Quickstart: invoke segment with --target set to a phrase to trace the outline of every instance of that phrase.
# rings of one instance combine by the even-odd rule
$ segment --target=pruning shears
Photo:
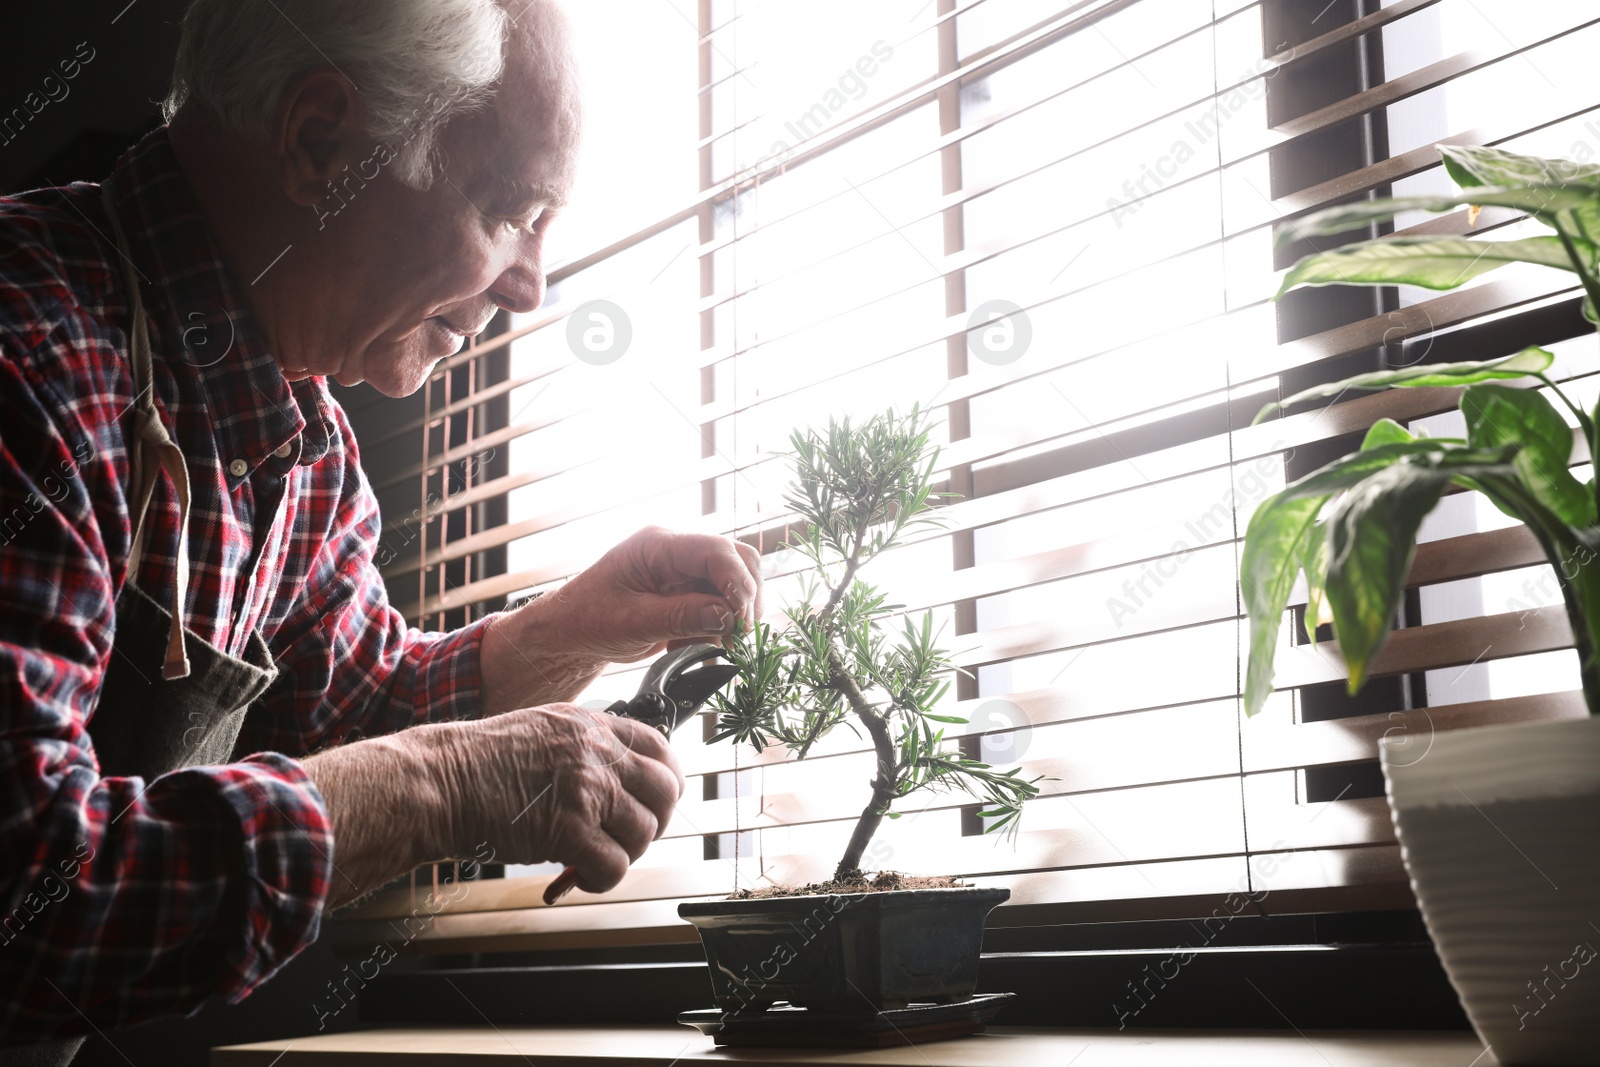
[[[694,644],[667,652],[651,664],[634,698],[614,702],[604,711],[641,722],[669,737],[676,728],[695,716],[702,705],[738,673],[738,668],[729,663],[709,664],[705,662],[726,655],[721,647],[708,644]],[[546,888],[543,899],[546,905],[553,904],[577,885],[577,871],[569,865]]]
[[[721,647],[708,644],[695,644],[667,652],[652,663],[635,696],[628,701],[618,701],[606,708],[607,712],[640,721],[657,729],[667,736],[695,714],[703,704],[737,674],[738,669],[730,663],[695,666],[726,655]]]

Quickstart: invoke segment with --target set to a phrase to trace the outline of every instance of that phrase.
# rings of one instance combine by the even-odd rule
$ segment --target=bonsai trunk
[[[846,671],[837,650],[829,652],[834,683],[838,686],[873,740],[878,769],[873,785],[872,798],[862,812],[834,875],[835,881],[846,881],[861,875],[860,864],[865,850],[880,826],[895,796],[894,768],[897,762],[895,748],[885,721],[868,703],[855,679]]]

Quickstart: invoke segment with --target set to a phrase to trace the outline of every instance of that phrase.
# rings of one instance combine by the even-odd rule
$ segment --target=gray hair
[[[264,138],[284,95],[294,80],[317,67],[332,67],[356,84],[367,113],[367,133],[391,149],[393,174],[408,187],[427,188],[437,175],[436,139],[450,118],[486,103],[501,75],[508,18],[497,0],[193,0],[183,19],[171,90],[162,107],[168,122],[188,100],[197,101],[234,132]]]

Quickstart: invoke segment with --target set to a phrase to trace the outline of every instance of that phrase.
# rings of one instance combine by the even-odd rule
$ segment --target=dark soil
[[[839,895],[936,888],[956,888],[966,886],[959,879],[949,876],[913,876],[886,870],[873,877],[863,875],[855,879],[829,881],[798,886],[770,886],[752,890],[738,890],[727,899],[739,900],[814,895]]]

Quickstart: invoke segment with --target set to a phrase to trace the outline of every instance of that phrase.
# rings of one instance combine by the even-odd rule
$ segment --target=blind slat
[[[1476,662],[1572,647],[1572,635],[1563,607],[1545,606],[1526,611],[1448,621],[1394,632],[1371,665],[1368,675],[1376,677],[1428,669],[1463,666]],[[1347,676],[1334,641],[1279,650],[1277,686],[1284,688],[1343,681]]]
[[[1577,292],[1575,287],[1550,278],[1536,276],[1508,281],[1497,281],[1454,292],[1297,341],[1262,349],[1253,360],[1248,352],[1241,354],[1232,379],[1237,386],[1273,375],[1458,324],[1492,311],[1527,304],[1566,292]],[[952,384],[937,395],[941,405],[966,400],[1095,359],[1116,358],[1117,349],[1101,353],[1086,353],[1074,360],[1033,366],[1012,375],[969,376]],[[486,448],[496,447],[556,426],[576,412],[571,408],[547,413],[430,459],[427,469],[432,470],[463,460]],[[1022,431],[1008,439],[958,442],[946,451],[949,464],[974,463],[991,457],[997,452],[1037,442],[1040,430]],[[946,320],[943,332],[933,331],[893,355],[904,355],[966,334],[969,318],[954,315]],[[698,483],[735,470],[724,457],[713,455],[685,474],[684,484]],[[1202,337],[1216,331],[1227,316],[1181,327],[1164,343],[1175,348],[1194,341],[1181,335],[1189,331]],[[705,424],[731,413],[729,406],[712,404],[695,409],[692,416]],[[406,468],[378,488],[415,478],[423,469],[420,464]],[[521,473],[522,485],[549,475],[557,468]],[[1264,304],[1229,313],[1237,317],[1270,309]],[[1124,347],[1133,349],[1150,345],[1157,338],[1136,340]],[[1120,358],[1134,358],[1129,351]]]
[[[1245,815],[1250,848],[1257,851],[1323,849],[1354,845],[1379,845],[1396,841],[1386,798],[1381,796],[1350,799],[1332,799],[1318,803],[1301,802],[1298,775],[1294,770],[1244,775]]]
[[[1074,457],[1032,457],[1021,467],[1027,472],[1019,478],[1008,478],[1004,467],[991,467],[976,479],[982,495],[948,505],[943,510],[951,530],[974,529],[1014,517],[1112,493],[1129,491],[1195,474],[1225,459],[1193,442],[1138,457],[1133,467],[1117,462],[1096,470],[1067,473]],[[1458,389],[1405,389],[1376,394],[1233,432],[1234,462],[1240,463],[1363,430],[1381,417],[1405,421],[1451,409],[1459,401]],[[1426,302],[1439,307],[1410,316],[1379,317],[1336,331],[1340,336],[1333,344],[1300,346],[1301,353],[1320,355],[1375,336],[1380,325],[1402,332],[1409,321],[1426,322],[1430,317],[1447,324],[1495,305],[1496,297],[1527,303],[1548,294],[1537,284],[1495,283]],[[472,583],[429,598],[425,613],[489,601],[525,589],[564,579],[593,561],[592,539],[579,538],[585,549],[551,559],[539,567]],[[477,552],[524,535],[497,529],[480,535],[471,544]],[[564,516],[554,513],[541,519],[527,520],[530,528],[548,529]],[[1094,441],[1116,426],[1112,424],[1081,432],[1082,439]],[[952,448],[951,462],[975,462],[978,457]],[[419,605],[411,601],[399,606],[404,614],[415,616]],[[730,532],[709,519],[704,527],[709,532]],[[960,576],[956,581],[984,581],[981,577]],[[1225,436],[1204,439],[1214,444],[1227,441]],[[1470,301],[1460,298],[1494,289]],[[391,574],[406,573],[415,569],[397,567]]]
[[[1516,722],[1540,722],[1582,718],[1588,714],[1580,691],[1572,691],[1472,702],[1314,722],[1295,722],[1272,709],[1265,710],[1241,732],[1243,766],[1247,772],[1273,771],[1377,759],[1379,740],[1386,736],[1405,739],[1420,755],[1425,754],[1436,732]]]

